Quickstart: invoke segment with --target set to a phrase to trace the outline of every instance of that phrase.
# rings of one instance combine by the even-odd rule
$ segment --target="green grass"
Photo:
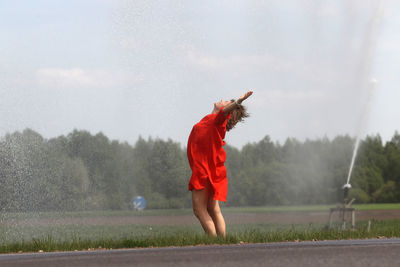
[[[135,225],[113,226],[69,226],[35,227],[7,227],[7,233],[1,231],[0,253],[47,251],[63,251],[97,249],[107,249],[153,247],[178,246],[188,246],[204,244],[228,244],[273,242],[319,240],[389,237],[400,237],[400,220],[389,220],[385,221],[372,221],[371,230],[367,232],[367,222],[358,222],[355,231],[345,230],[339,230],[338,224],[331,230],[325,229],[325,224],[310,224],[288,225],[270,224],[232,225],[228,227],[228,234],[226,238],[210,238],[204,235],[199,226],[141,226]],[[6,235],[12,237],[15,233],[14,238],[3,239]]]
[[[227,207],[222,209],[226,213],[253,213],[276,212],[310,212],[327,211],[331,208],[336,207],[336,205],[301,205],[297,206],[271,206],[249,207]],[[381,204],[357,204],[352,206],[357,210],[391,210],[400,209],[400,203],[383,203]]]
[[[391,210],[400,209],[400,203],[380,203],[376,204],[358,204],[352,206],[357,210]]]
[[[180,246],[207,244],[227,244],[273,242],[300,240],[320,240],[362,238],[375,238],[379,236],[392,237],[400,237],[400,220],[373,221],[369,233],[367,229],[367,222],[357,222],[356,231],[342,231],[337,224],[332,230],[325,230],[325,224],[298,224],[294,225],[280,224],[262,224],[228,225],[226,239],[206,237],[199,224],[186,226],[134,225],[71,225],[19,226],[13,222],[35,219],[46,219],[81,218],[119,216],[167,216],[192,214],[191,209],[176,210],[110,211],[58,212],[24,213],[0,213],[0,253],[45,251],[56,251],[79,250],[105,248],[109,249],[143,247]],[[222,207],[224,214],[284,212],[326,212],[336,205],[311,205],[313,206],[241,207]],[[363,205],[353,205],[358,210],[379,210],[400,209],[400,204],[367,204]]]

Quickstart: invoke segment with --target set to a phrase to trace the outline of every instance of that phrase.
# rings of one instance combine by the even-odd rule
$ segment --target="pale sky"
[[[192,126],[211,111],[214,102],[238,97],[250,88],[255,93],[246,103],[251,117],[226,135],[226,142],[239,148],[249,142],[257,142],[267,135],[282,144],[289,136],[304,140],[347,134],[355,137],[361,128],[362,134],[380,134],[384,141],[390,140],[396,130],[400,130],[399,120],[400,6],[400,1],[346,0],[310,0],[226,1],[74,0],[0,1],[0,135],[29,127],[48,138],[69,134],[74,129],[87,130],[94,134],[100,131],[110,138],[135,144],[139,136],[174,140],[185,146]],[[373,86],[372,79],[376,79],[375,92],[368,102],[368,96]],[[366,114],[366,120],[362,124],[362,114]]]

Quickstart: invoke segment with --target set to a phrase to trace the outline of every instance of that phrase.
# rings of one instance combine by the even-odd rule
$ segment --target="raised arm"
[[[226,116],[232,111],[240,104],[254,93],[250,90],[244,94],[239,98],[235,101],[232,102],[223,108],[223,112]]]

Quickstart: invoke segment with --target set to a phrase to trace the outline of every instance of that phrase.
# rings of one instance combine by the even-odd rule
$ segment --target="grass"
[[[66,212],[28,212],[4,213],[0,214],[0,223],[2,218],[6,218],[8,220],[23,220],[27,218],[31,219],[34,218],[40,218],[42,219],[47,218],[51,219],[85,217],[101,217],[124,216],[150,216],[183,215],[192,214],[192,209],[159,209],[157,210],[146,210],[142,211],[130,210],[122,210],[90,211]],[[298,206],[266,206],[244,207],[226,207],[222,206],[223,213],[229,214],[230,213],[258,213],[281,212],[312,212],[327,211],[331,208],[337,205],[300,205]],[[357,204],[352,206],[357,210],[393,210],[400,209],[400,203],[382,203],[380,204]]]
[[[352,206],[357,210],[393,210],[400,209],[400,203],[378,203],[374,204],[358,204]]]
[[[241,225],[233,225],[228,228],[228,234],[226,238],[211,238],[204,235],[198,226],[139,226],[135,225],[121,226],[76,226],[69,229],[64,226],[50,227],[31,227],[8,229],[8,236],[14,232],[25,233],[25,238],[8,239],[0,244],[0,253],[32,252],[43,251],[64,251],[102,249],[135,248],[151,247],[184,246],[215,244],[230,244],[276,242],[316,240],[351,239],[386,237],[400,237],[400,220],[388,220],[386,221],[373,221],[369,232],[367,228],[367,222],[358,222],[355,231],[347,230],[340,230],[337,225],[331,230],[325,229],[325,225],[320,224],[279,225],[275,224]],[[27,238],[30,233],[31,237]]]
[[[336,205],[301,205],[297,206],[271,206],[249,207],[227,207],[222,209],[226,213],[255,213],[278,212],[310,212],[327,211],[331,208],[336,207]],[[357,210],[393,210],[400,209],[400,203],[380,203],[378,204],[357,204],[352,206]]]
[[[48,251],[63,251],[97,249],[109,249],[147,247],[182,246],[205,244],[229,244],[274,242],[308,240],[321,240],[386,237],[400,237],[400,220],[372,221],[371,229],[367,232],[367,222],[357,222],[356,231],[340,231],[338,224],[331,230],[325,229],[325,224],[298,224],[294,225],[280,224],[262,224],[228,225],[226,239],[206,237],[199,225],[178,226],[154,225],[62,225],[24,226],[11,223],[33,219],[60,219],[78,217],[83,218],[117,216],[167,216],[193,214],[189,208],[180,210],[106,211],[62,212],[18,213],[0,213],[0,253],[6,253]],[[326,212],[336,205],[314,205],[312,206],[245,207],[222,207],[224,214],[291,212]],[[400,209],[400,204],[367,204],[363,205],[353,205],[358,210],[389,210]]]

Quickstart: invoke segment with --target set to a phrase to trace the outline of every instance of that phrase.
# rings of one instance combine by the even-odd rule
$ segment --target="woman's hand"
[[[253,91],[249,90],[249,91],[242,95],[236,102],[232,102],[227,105],[223,108],[223,111],[225,115],[229,114],[229,113],[238,107],[237,104],[241,104],[242,102],[253,94]]]
[[[253,94],[253,91],[249,90],[249,91],[242,95],[238,100],[239,104],[241,103]]]

